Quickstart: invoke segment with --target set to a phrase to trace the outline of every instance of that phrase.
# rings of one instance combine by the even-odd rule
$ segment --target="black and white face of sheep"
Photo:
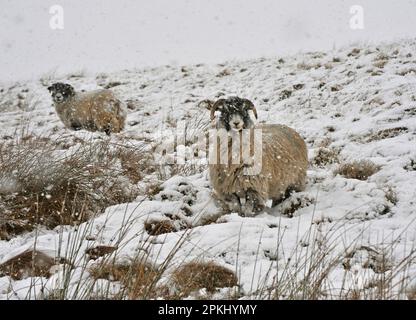
[[[71,85],[63,83],[55,83],[48,87],[48,89],[51,94],[52,98],[55,103],[60,103],[64,102],[76,94],[74,89]]]
[[[212,119],[215,111],[219,111],[220,113],[219,123],[220,127],[224,128],[228,131],[232,130],[239,131],[243,129],[247,129],[252,128],[254,124],[253,120],[250,115],[250,111],[252,111],[257,120],[257,115],[256,110],[252,102],[247,99],[236,97],[230,97],[230,98],[218,100],[213,106],[211,112],[211,117]]]

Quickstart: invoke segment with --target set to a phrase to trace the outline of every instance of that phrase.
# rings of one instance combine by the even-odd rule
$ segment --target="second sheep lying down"
[[[122,131],[124,128],[126,116],[126,112],[124,104],[116,97],[112,91],[108,90],[97,90],[89,92],[76,92],[71,85],[63,83],[55,83],[48,88],[52,96],[57,114],[66,127],[75,130],[84,129],[90,131],[97,131],[104,132],[108,135]]]
[[[219,110],[220,116],[215,125],[216,129],[225,129],[230,137],[243,129],[261,129],[262,135],[261,146],[262,150],[261,159],[261,168],[259,173],[252,175],[247,175],[247,168],[254,164],[236,163],[222,164],[218,162],[209,164],[210,179],[216,195],[227,211],[232,212],[237,212],[244,215],[254,214],[263,211],[267,200],[273,200],[273,205],[282,200],[290,190],[301,191],[305,188],[306,173],[308,164],[306,144],[302,138],[295,130],[283,125],[255,125],[248,111],[252,111],[257,119],[257,112],[252,102],[246,99],[233,97],[226,99],[221,99],[211,106],[211,120],[215,120],[215,112]],[[227,144],[220,144],[220,153],[228,148]],[[253,141],[249,144],[253,146]]]

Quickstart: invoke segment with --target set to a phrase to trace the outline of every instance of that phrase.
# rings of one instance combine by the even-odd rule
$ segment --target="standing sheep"
[[[75,92],[74,88],[71,85],[62,83],[55,83],[48,87],[48,89],[52,96],[58,116],[67,128],[74,130],[84,129],[90,131],[97,131],[104,132],[108,135],[122,131],[124,127],[126,116],[125,108],[122,102],[114,95],[112,91],[103,89],[84,93]]]
[[[229,138],[237,134],[241,135],[242,129],[251,129],[250,131],[261,129],[261,141],[257,141],[258,146],[261,142],[261,167],[257,174],[247,175],[247,168],[253,167],[253,163],[246,163],[242,162],[236,163],[229,161],[232,157],[229,152],[230,142],[220,144],[219,153],[228,153],[228,163],[224,164],[219,161],[209,162],[209,173],[211,182],[216,195],[227,211],[235,211],[245,215],[261,212],[264,208],[267,200],[272,199],[274,206],[285,197],[290,190],[302,191],[305,186],[306,172],[308,164],[306,143],[295,130],[283,125],[255,125],[249,113],[251,110],[257,119],[256,109],[251,101],[235,97],[226,99],[220,99],[211,106],[211,120],[215,120],[215,111],[222,113],[215,124],[217,130],[226,130]],[[256,148],[252,139],[249,144],[251,149]]]

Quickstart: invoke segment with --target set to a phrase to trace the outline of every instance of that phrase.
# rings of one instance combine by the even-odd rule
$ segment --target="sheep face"
[[[257,118],[256,110],[252,102],[247,99],[243,99],[238,97],[230,97],[230,98],[218,100],[212,107],[211,112],[211,117],[213,120],[215,111],[220,111],[220,116],[218,124],[219,127],[224,128],[228,131],[232,130],[239,131],[243,129],[248,129],[254,127],[254,123],[250,115],[249,111],[252,110],[256,118]]]
[[[61,103],[66,101],[75,95],[75,91],[73,87],[71,85],[63,83],[55,83],[48,87],[48,89],[51,94],[52,98],[55,103]]]

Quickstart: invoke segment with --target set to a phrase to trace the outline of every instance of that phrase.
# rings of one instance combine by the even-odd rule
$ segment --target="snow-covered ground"
[[[35,245],[37,249],[53,257],[70,249],[65,243],[77,240],[79,249],[71,284],[75,287],[81,277],[88,283],[88,273],[82,273],[85,263],[84,250],[95,245],[117,245],[117,260],[136,256],[148,238],[143,226],[146,221],[171,220],[179,231],[150,237],[150,246],[146,251],[149,261],[159,266],[177,249],[171,265],[199,259],[214,261],[237,272],[243,297],[265,297],[267,289],[291,276],[305,277],[305,267],[299,267],[312,254],[323,254],[323,267],[328,268],[320,298],[336,297],[341,288],[371,287],[381,270],[376,265],[382,258],[386,274],[401,271],[393,275],[394,290],[405,293],[416,289],[416,263],[411,263],[400,269],[400,261],[415,250],[416,219],[416,40],[408,40],[375,46],[347,47],[335,51],[305,53],[284,57],[266,58],[215,65],[189,65],[181,67],[164,66],[148,69],[130,70],[87,77],[82,74],[73,74],[63,78],[45,77],[38,81],[24,82],[1,88],[0,136],[5,140],[23,131],[42,136],[51,135],[97,139],[107,139],[103,134],[67,131],[54,111],[47,87],[52,82],[61,81],[70,83],[78,90],[88,90],[108,86],[130,104],[126,130],[121,134],[112,136],[111,141],[116,143],[122,139],[132,144],[153,143],[164,130],[173,129],[175,121],[184,121],[200,129],[209,123],[209,112],[197,104],[202,100],[234,95],[248,98],[256,105],[260,122],[285,124],[297,130],[306,139],[310,162],[306,191],[292,195],[281,204],[255,217],[241,217],[236,214],[224,215],[216,220],[219,210],[212,199],[207,171],[204,167],[186,176],[174,175],[162,184],[161,191],[151,199],[139,196],[135,202],[110,207],[100,216],[78,227],[57,228],[53,230],[40,229],[0,243],[0,264]],[[7,277],[0,278],[0,299],[27,299],[29,286],[35,295],[58,286],[62,273],[58,272],[50,278],[29,278],[14,281]],[[340,164],[354,160],[369,160],[380,166],[380,170],[366,180],[349,179],[334,173]],[[333,151],[338,154],[339,162],[318,164],[316,158],[321,149]],[[341,263],[331,264],[331,257],[345,254]],[[152,182],[153,176],[147,176],[138,186]],[[180,248],[174,248],[178,241],[184,241]],[[207,225],[209,218],[215,222]],[[165,276],[168,282],[169,268]]]

